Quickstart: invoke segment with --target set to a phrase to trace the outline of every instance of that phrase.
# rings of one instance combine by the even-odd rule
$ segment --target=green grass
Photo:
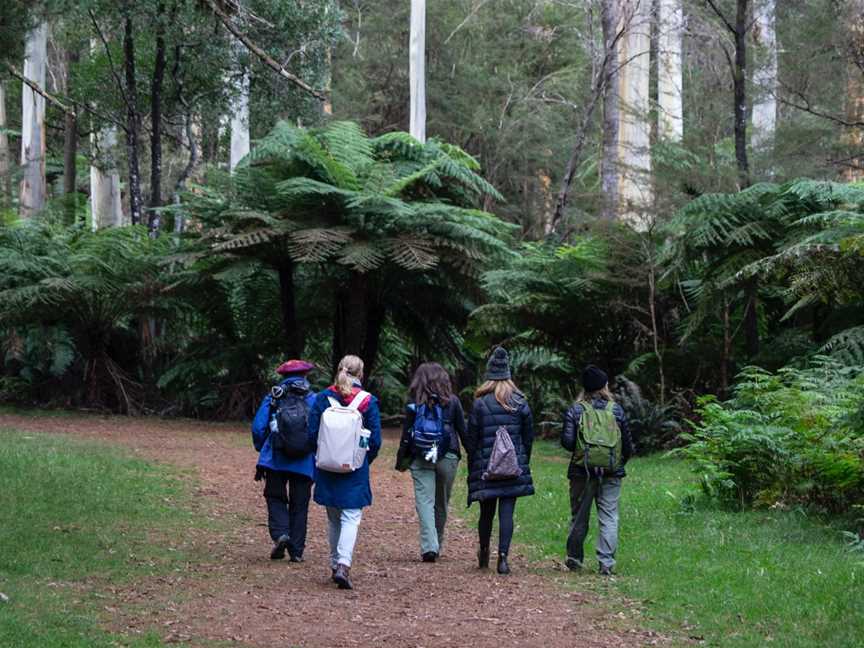
[[[0,604],[0,645],[4,648],[98,648],[121,645],[141,647],[162,645],[156,634],[134,639],[113,635],[98,626],[98,616],[103,607],[115,605],[106,589],[175,568],[185,559],[182,549],[172,539],[183,526],[197,523],[182,505],[187,495],[181,481],[167,469],[124,456],[104,446],[41,434],[26,434],[0,428],[0,589],[10,600]]]
[[[695,498],[694,478],[683,461],[652,456],[631,461],[622,491],[618,576],[608,585],[593,573],[571,574],[574,588],[615,593],[641,603],[644,622],[677,636],[705,638],[705,645],[739,647],[772,645],[804,647],[808,646],[859,647],[864,639],[864,556],[851,552],[844,544],[838,531],[800,512],[772,510],[737,513],[716,508],[702,498]],[[520,499],[516,511],[515,542],[528,546],[535,557],[563,559],[569,516],[567,458],[553,443],[539,443],[531,460],[537,495]],[[586,557],[593,557],[597,515],[594,510]]]

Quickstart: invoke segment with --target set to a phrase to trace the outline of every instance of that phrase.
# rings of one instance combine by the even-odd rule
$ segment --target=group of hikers
[[[310,498],[327,510],[331,579],[341,589],[353,589],[350,572],[363,509],[371,504],[370,467],[383,444],[378,399],[363,389],[364,365],[361,359],[350,354],[340,360],[333,384],[316,395],[306,377],[316,366],[303,360],[288,360],[276,370],[284,379],[263,399],[252,425],[253,446],[259,452],[255,480],[263,480],[273,558],[303,563]],[[516,499],[535,493],[530,468],[534,431],[531,409],[513,380],[507,350],[498,346],[489,357],[483,383],[477,388],[467,422],[459,398],[454,394],[448,371],[433,361],[419,365],[410,383],[402,433],[396,459],[396,470],[411,471],[418,519],[421,561],[434,564],[442,552],[450,497],[463,448],[468,460],[468,505],[476,501],[480,505],[478,567],[489,568],[491,538],[496,510],[499,524],[497,573],[510,574],[508,555],[513,534]],[[610,392],[606,373],[590,364],[582,373],[582,396],[565,412],[561,443],[572,455],[567,474],[570,482],[571,519],[565,563],[574,572],[584,567],[584,548],[592,506],[596,504],[600,529],[596,548],[600,574],[612,575],[618,541],[618,504],[625,465],[634,451],[624,412]]]

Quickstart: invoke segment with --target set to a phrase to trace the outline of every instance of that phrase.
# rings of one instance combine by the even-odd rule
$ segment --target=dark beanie
[[[582,384],[586,391],[593,392],[600,390],[608,383],[608,377],[606,373],[594,365],[588,365],[584,370],[582,374]]]
[[[493,352],[488,361],[487,368],[485,376],[485,380],[507,380],[511,379],[511,373],[509,365],[509,357],[507,352],[504,348],[499,346]]]

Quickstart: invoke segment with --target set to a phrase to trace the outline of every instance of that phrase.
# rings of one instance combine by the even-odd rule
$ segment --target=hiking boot
[[[284,559],[290,539],[288,535],[281,535],[275,543],[270,555],[271,560],[279,560]]]
[[[599,570],[599,574],[602,576],[614,576],[613,572],[612,567],[608,566],[600,565]]]
[[[305,560],[302,555],[298,554],[290,554],[290,551],[289,553],[289,561],[293,563],[300,563],[305,562]]]
[[[438,555],[436,552],[430,551],[431,552],[426,552],[422,554],[422,561],[428,563],[435,563],[437,559]]]
[[[497,571],[499,574],[506,575],[511,573],[508,562],[506,553],[501,553],[503,554],[499,554],[497,562]]]
[[[354,589],[350,579],[350,568],[342,564],[338,564],[334,574],[333,579],[337,584],[340,589],[345,589],[349,590]]]
[[[565,566],[571,571],[577,572],[581,570],[583,566],[582,561],[576,558],[568,556],[565,561]]]
[[[480,569],[485,569],[489,567],[490,552],[488,547],[483,547],[481,546],[479,550],[477,555],[478,559],[478,565]]]

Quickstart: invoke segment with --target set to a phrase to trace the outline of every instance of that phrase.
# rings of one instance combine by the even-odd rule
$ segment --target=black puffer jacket
[[[469,418],[466,450],[468,454],[468,503],[499,497],[519,497],[535,494],[529,466],[534,435],[532,415],[529,407],[521,395],[515,403],[516,409],[509,412],[497,402],[492,393],[475,400]],[[485,480],[481,478],[487,468],[496,436],[496,432],[500,426],[505,426],[510,434],[517,454],[522,474],[516,478],[505,480]]]
[[[612,411],[621,431],[622,441],[622,463],[613,476],[618,477],[626,476],[625,464],[635,453],[635,449],[629,429],[628,423],[623,408],[617,403],[612,403]],[[581,421],[584,406],[577,402],[570,407],[565,413],[561,437],[561,444],[567,451],[574,452],[576,444],[576,438]],[[571,460],[568,470],[568,478],[583,477],[587,474],[584,468]],[[605,409],[609,402],[601,397],[592,400],[592,406],[596,409]]]

